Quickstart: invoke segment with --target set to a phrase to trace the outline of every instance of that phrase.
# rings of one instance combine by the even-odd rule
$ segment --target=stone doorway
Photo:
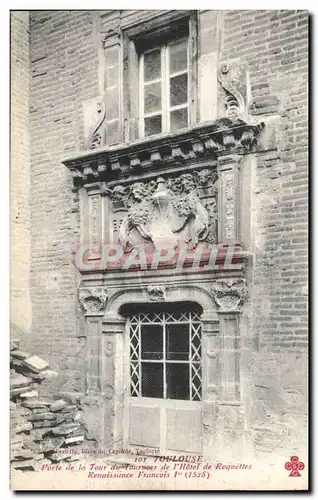
[[[125,340],[125,356],[126,360],[125,381],[124,441],[127,447],[149,447],[158,449],[162,453],[173,451],[202,453],[202,327],[199,309],[182,307],[178,308],[154,308],[150,306],[127,316]],[[187,428],[187,433],[181,430]]]

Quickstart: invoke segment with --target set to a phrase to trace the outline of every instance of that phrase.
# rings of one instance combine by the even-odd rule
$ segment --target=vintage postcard
[[[308,490],[308,332],[307,328],[308,122],[308,12],[304,10],[14,10],[10,11],[11,39],[11,302],[10,365],[10,473],[12,490],[255,490]]]

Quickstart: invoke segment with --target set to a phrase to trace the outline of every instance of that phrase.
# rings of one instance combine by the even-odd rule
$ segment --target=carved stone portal
[[[208,241],[212,244],[215,240],[216,199],[213,204],[210,197],[216,194],[216,187],[206,187],[216,180],[216,172],[205,170],[191,174],[184,174],[177,178],[170,178],[165,180],[161,177],[146,184],[138,182],[126,188],[118,185],[114,187],[112,196],[115,206],[126,196],[126,206],[128,212],[121,224],[119,232],[119,241],[127,253],[140,244],[151,243],[156,247],[163,245],[175,248],[185,243],[190,251],[196,247],[200,241]],[[206,208],[201,201],[198,192],[200,188],[209,190],[209,201]]]
[[[105,289],[101,287],[95,287],[93,288],[83,288],[79,290],[79,300],[81,304],[85,311],[86,315],[99,315],[104,313],[106,306],[108,296]]]
[[[237,311],[239,307],[247,297],[248,294],[245,279],[237,279],[234,278],[230,279],[226,279],[220,280],[215,282],[212,288],[212,294],[215,301],[221,311]]]

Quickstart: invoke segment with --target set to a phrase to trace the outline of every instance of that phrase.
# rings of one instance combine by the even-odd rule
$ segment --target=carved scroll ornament
[[[246,83],[246,67],[236,61],[232,61],[231,63],[225,62],[220,65],[218,73],[218,78],[225,93],[225,99],[224,103],[227,117],[232,118],[244,115],[246,107],[247,88]]]
[[[219,280],[215,282],[212,288],[212,294],[215,301],[217,305],[221,311],[237,311],[239,307],[246,299],[248,294],[246,284],[246,280],[244,279],[232,278],[234,279],[227,279]]]
[[[96,108],[96,120],[93,127],[88,140],[89,147],[90,149],[94,149],[98,148],[102,146],[102,139],[101,128],[105,119],[106,113],[105,103],[101,100],[100,99],[97,103]]]
[[[190,174],[184,174],[177,178],[165,180],[160,178],[147,184],[138,182],[127,188],[116,186],[113,191],[113,200],[116,202],[128,193],[126,204],[128,208],[128,212],[121,225],[119,233],[119,240],[127,253],[136,246],[147,242],[152,243],[155,247],[162,244],[166,244],[175,248],[180,245],[185,243],[189,250],[196,248],[200,241],[205,241],[209,234],[210,226],[209,215],[207,210],[200,200],[198,194],[194,176]],[[207,171],[200,173],[202,185],[207,182],[212,174]]]

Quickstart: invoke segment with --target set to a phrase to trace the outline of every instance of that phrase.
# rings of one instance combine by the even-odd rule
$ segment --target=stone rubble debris
[[[84,440],[84,428],[81,422],[81,407],[73,401],[59,395],[55,399],[49,400],[40,397],[38,390],[43,379],[49,380],[58,374],[50,369],[47,362],[36,355],[32,355],[19,349],[19,341],[13,340],[10,345],[10,460],[12,468],[24,471],[32,470],[36,471],[40,470],[42,465],[65,461],[68,462],[78,459],[81,453],[81,445]],[[73,455],[77,448],[79,454]]]

